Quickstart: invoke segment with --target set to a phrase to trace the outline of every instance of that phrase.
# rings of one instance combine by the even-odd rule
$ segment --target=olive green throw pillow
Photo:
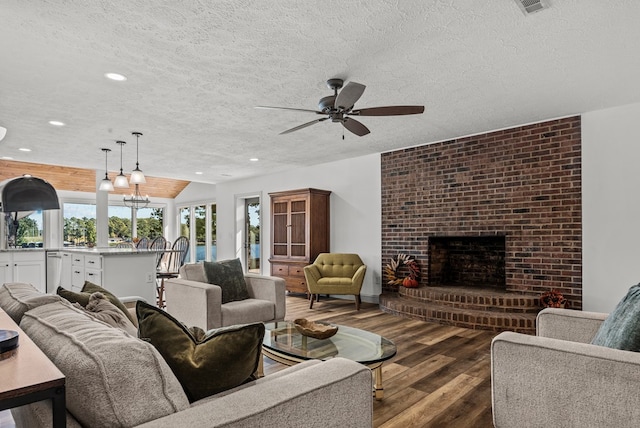
[[[620,301],[616,307],[603,322],[591,343],[595,345],[604,346],[617,349],[640,352],[640,284],[631,287],[625,297]]]
[[[248,292],[241,263],[239,259],[228,260],[213,262],[204,261],[204,270],[208,283],[215,285],[220,286],[222,291],[222,303],[224,304],[229,302],[247,299],[249,298]]]
[[[67,300],[72,303],[77,303],[84,307],[86,307],[89,302],[91,294],[98,292],[102,293],[107,299],[110,302],[123,312],[130,321],[135,324],[134,318],[124,305],[117,297],[107,290],[100,286],[87,281],[86,280],[80,293],[67,290],[62,287],[58,287],[56,293]]]
[[[258,366],[265,329],[262,323],[239,325],[212,330],[206,332],[197,327],[188,328],[163,310],[138,300],[136,306],[139,328],[139,337],[150,342],[161,354],[180,382],[190,402],[198,400],[235,387],[252,380]]]

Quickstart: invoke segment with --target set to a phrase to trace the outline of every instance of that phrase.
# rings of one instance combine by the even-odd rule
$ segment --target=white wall
[[[216,201],[216,185],[203,183],[191,182],[175,199],[176,206],[185,205],[192,205],[202,203],[208,203]]]
[[[359,254],[368,267],[361,295],[363,300],[376,303],[381,290],[381,201],[380,154],[376,154],[308,167],[303,167],[289,171],[249,179],[217,184],[216,189],[218,240],[218,259],[237,258],[236,221],[236,196],[261,194],[261,227],[262,243],[270,242],[270,201],[267,193],[310,187],[331,191],[330,206],[331,223],[330,248],[331,252],[351,252]],[[261,256],[263,273],[268,274],[270,270],[268,259],[270,255],[269,245],[262,245]]]
[[[610,312],[626,293],[630,286],[640,281],[640,103],[582,114],[582,177],[583,231],[583,309],[590,311]]]

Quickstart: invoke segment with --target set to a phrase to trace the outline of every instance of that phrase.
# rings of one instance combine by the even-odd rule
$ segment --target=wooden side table
[[[0,308],[0,328],[17,331],[19,335],[18,348],[9,352],[14,354],[9,357],[0,360],[0,411],[47,399],[52,399],[53,421],[54,428],[66,428],[65,378],[63,374],[4,311]]]

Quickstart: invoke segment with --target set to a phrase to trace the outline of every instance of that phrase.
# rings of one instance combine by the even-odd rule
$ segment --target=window
[[[18,213],[17,230],[14,224],[15,218],[9,213],[6,214],[9,240],[9,246],[13,246],[25,248],[38,248],[43,247],[43,214],[41,210],[29,213]]]
[[[138,209],[136,217],[137,221],[137,227],[138,237],[147,237],[151,239],[164,235],[163,230],[163,208],[153,208],[150,207]]]
[[[96,240],[96,205],[87,203],[73,203],[65,202],[63,205],[63,232],[64,246],[71,246],[82,247],[95,244]]]

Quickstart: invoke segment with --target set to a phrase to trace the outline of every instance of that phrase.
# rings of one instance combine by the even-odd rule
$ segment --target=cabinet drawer
[[[71,262],[72,266],[79,266],[84,267],[84,256],[82,255],[72,254],[71,257]]]
[[[271,274],[274,276],[284,277],[289,275],[289,266],[285,264],[271,264]]]
[[[85,263],[84,263],[86,268],[91,269],[101,269],[101,262],[102,258],[101,256],[87,255],[84,258]]]
[[[302,292],[306,293],[308,291],[306,281],[303,276],[302,278],[298,277],[286,277],[285,280],[285,286],[287,290],[295,292]]]
[[[298,265],[300,266],[289,266],[289,276],[301,277],[304,278],[304,266]]]
[[[85,272],[84,267],[78,266],[74,266],[72,267],[71,278],[71,283],[72,287],[80,288],[80,290],[83,286],[85,281]]]
[[[90,282],[97,285],[102,285],[102,273],[100,270],[90,269],[86,269],[85,272],[85,279]]]

